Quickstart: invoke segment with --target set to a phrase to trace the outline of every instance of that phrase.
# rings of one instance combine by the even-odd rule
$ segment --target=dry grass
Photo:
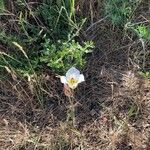
[[[47,91],[48,93],[43,110],[36,105],[36,101],[28,95],[28,97],[24,94],[29,92],[22,91],[16,92],[16,88],[10,86],[2,85],[3,93],[1,91],[1,117],[0,144],[3,149],[30,149],[80,149],[94,150],[105,149],[127,149],[142,150],[149,148],[149,126],[150,96],[150,82],[137,76],[134,72],[117,70],[111,68],[100,67],[98,69],[95,67],[92,69],[88,67],[85,71],[86,79],[86,83],[80,86],[76,93],[76,99],[79,104],[76,108],[76,128],[72,127],[69,122],[65,121],[67,110],[67,100],[64,95],[59,95],[62,88],[61,84],[59,87],[55,85],[52,89],[54,90],[53,95],[49,93],[53,90],[49,89]],[[97,66],[98,61],[91,61],[92,65]],[[51,79],[49,79],[47,84],[52,86]]]
[[[37,78],[40,82],[42,94],[44,101],[42,109],[37,102],[34,83],[34,77],[28,82],[23,79],[14,78],[13,80],[11,75],[8,81],[1,81],[0,85],[0,150],[80,150],[146,150],[150,150],[150,84],[150,80],[142,77],[137,74],[138,65],[134,58],[134,54],[142,49],[141,45],[131,37],[122,35],[120,29],[117,29],[112,26],[104,19],[102,22],[91,27],[91,29],[86,32],[86,38],[94,40],[96,47],[94,52],[87,57],[88,62],[83,72],[87,81],[80,85],[75,92],[75,98],[77,103],[76,108],[76,127],[73,127],[70,122],[66,122],[67,110],[69,103],[63,92],[63,88],[58,78],[55,77],[50,71],[45,69],[43,74]],[[91,25],[94,22],[99,20],[100,15],[95,14],[100,7],[100,2],[95,1],[95,3],[89,2],[85,5],[85,1],[79,1],[80,9],[89,8],[90,6],[90,12],[83,15],[90,16]],[[150,66],[148,62],[146,66]]]

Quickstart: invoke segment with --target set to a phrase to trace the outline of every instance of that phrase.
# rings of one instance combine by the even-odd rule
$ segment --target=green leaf
[[[5,0],[0,0],[0,13],[1,13],[5,10],[4,1]]]

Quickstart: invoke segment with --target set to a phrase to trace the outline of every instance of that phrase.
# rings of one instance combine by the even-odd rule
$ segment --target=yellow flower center
[[[76,79],[72,78],[71,77],[68,81],[68,85],[71,87],[75,86],[76,85],[78,81]]]

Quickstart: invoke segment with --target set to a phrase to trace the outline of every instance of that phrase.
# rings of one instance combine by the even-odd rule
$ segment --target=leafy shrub
[[[84,67],[86,61],[85,60],[85,54],[91,52],[91,48],[93,48],[93,43],[91,42],[85,42],[83,46],[82,46],[77,42],[76,42],[73,40],[69,42],[58,41],[57,44],[52,44],[49,39],[46,39],[45,43],[43,43],[43,48],[44,48],[42,52],[42,56],[40,58],[41,62],[43,62],[47,64],[47,66],[51,67],[54,71],[60,73],[58,72],[63,72],[67,70],[72,66]]]

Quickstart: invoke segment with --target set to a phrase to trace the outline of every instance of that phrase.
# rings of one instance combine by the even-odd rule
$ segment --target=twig
[[[89,26],[85,32],[87,32],[92,28],[94,28],[92,27],[98,24],[104,20],[108,17],[108,15],[106,16],[105,17],[101,19]]]
[[[144,40],[141,38],[140,37],[140,41],[142,45],[144,55],[143,58],[143,63],[142,66],[143,64],[143,69],[144,69],[146,61],[146,52]]]

